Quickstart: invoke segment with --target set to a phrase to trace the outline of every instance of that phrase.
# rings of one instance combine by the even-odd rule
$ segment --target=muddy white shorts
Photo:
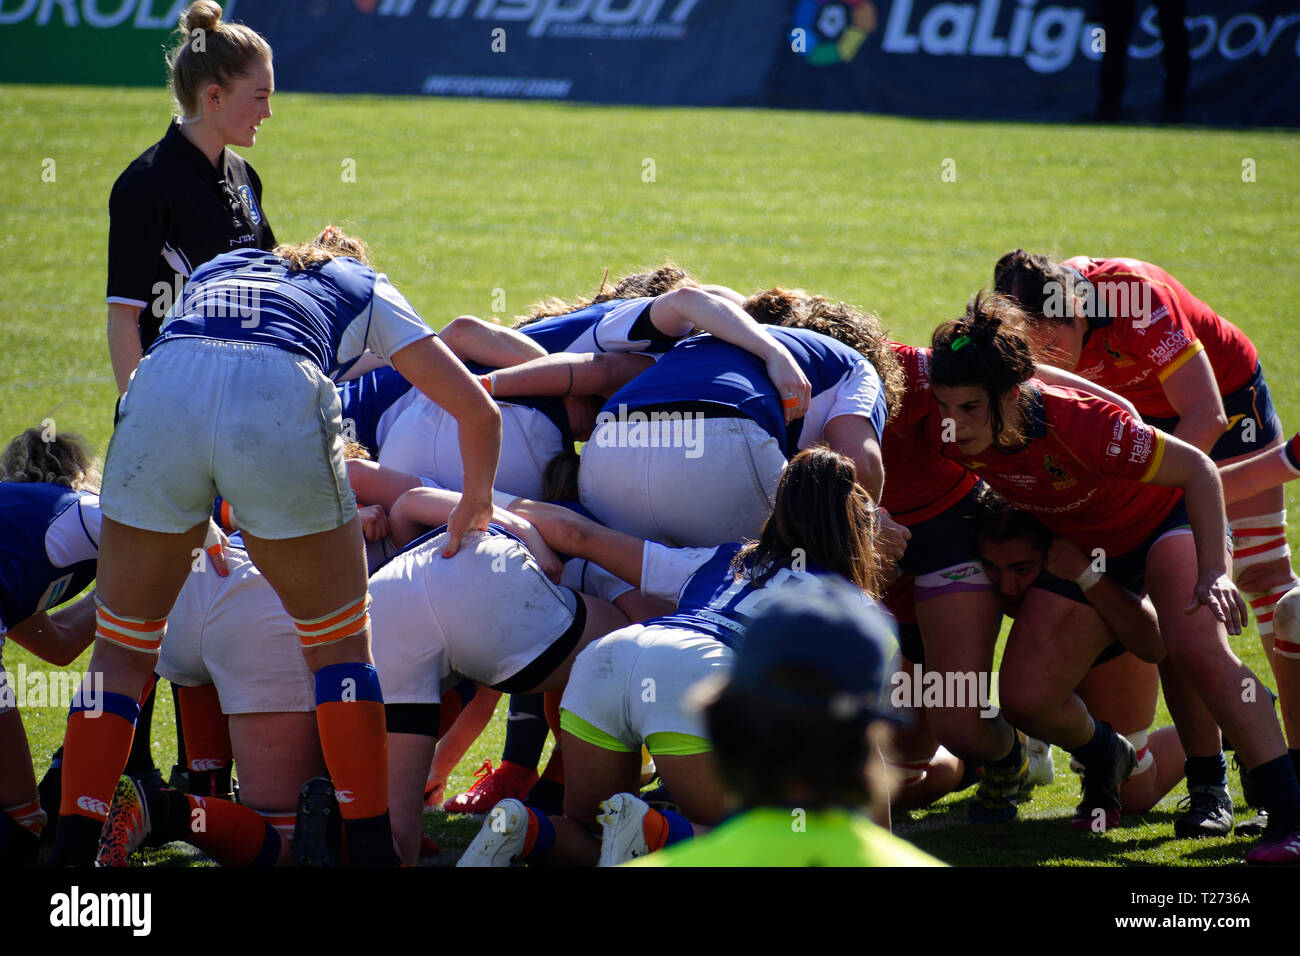
[[[119,406],[119,419],[107,452],[101,498],[102,512],[119,523],[155,532],[181,533],[206,520],[218,494],[230,502],[245,532],[269,540],[290,538],[337,529],[357,514],[343,462],[341,403],[333,383],[305,356],[268,345],[194,338],[166,341],[141,361]]]
[[[230,575],[222,578],[204,561],[204,571],[191,571],[168,619],[168,625],[156,671],[167,680],[183,686],[215,685],[225,714],[289,712],[312,712],[315,707],[315,678],[306,663],[293,622],[281,603],[280,598],[242,550],[227,548],[226,554]]]
[[[370,578],[372,650],[386,703],[431,703],[440,701],[440,692],[453,672],[494,688],[515,692],[512,681],[533,681],[518,689],[529,690],[551,673],[575,646],[585,624],[585,608],[572,590],[551,584],[527,550],[511,536],[492,532],[467,534],[460,551],[450,559],[441,557],[448,538],[444,532],[393,559]]]
[[[424,396],[420,396],[394,421],[379,455],[380,465],[432,480],[438,487],[462,491],[464,466],[459,443],[458,423],[452,415]],[[532,408],[502,403],[500,407],[502,422],[501,454],[494,483],[496,489],[510,495],[538,499],[542,498],[543,476],[547,464],[562,450],[563,442],[559,429],[543,413]]]
[[[776,439],[752,420],[743,418],[703,418],[681,422],[663,421],[642,426],[627,422],[609,421],[600,423],[583,449],[579,477],[581,502],[603,523],[619,531],[678,547],[707,547],[757,537],[773,506],[777,486],[786,461]]]

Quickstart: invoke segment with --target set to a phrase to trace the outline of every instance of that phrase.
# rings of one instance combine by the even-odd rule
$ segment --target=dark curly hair
[[[746,300],[742,307],[757,321],[764,324],[810,330],[832,337],[856,350],[870,362],[879,376],[890,419],[901,406],[906,386],[904,370],[889,342],[888,335],[878,317],[842,302],[833,301],[798,289],[790,290],[777,287],[757,293]]]
[[[570,313],[594,304],[615,299],[628,299],[644,297],[656,297],[682,287],[699,285],[695,279],[687,272],[670,261],[666,261],[655,269],[634,273],[624,277],[611,288],[607,289],[607,273],[595,295],[591,297],[567,300],[556,297],[548,298],[530,307],[528,314],[514,323],[514,328],[521,328],[543,319]]]

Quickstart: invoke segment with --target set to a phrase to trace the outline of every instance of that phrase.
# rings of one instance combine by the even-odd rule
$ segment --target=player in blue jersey
[[[710,756],[711,746],[698,714],[686,704],[686,691],[704,677],[726,672],[747,621],[774,594],[815,587],[818,576],[844,577],[861,589],[864,602],[877,592],[880,567],[874,544],[875,510],[848,457],[820,447],[796,455],[780,479],[775,507],[756,542],[679,550],[611,530],[557,506],[521,501],[511,507],[538,527],[554,549],[590,558],[651,595],[677,601],[677,612],[608,634],[581,653],[573,666],[560,713],[567,780],[563,817],[547,817],[511,799],[497,805],[459,865],[504,866],[517,859],[572,865],[610,864],[692,836],[695,825],[716,825],[724,811],[722,788]],[[644,743],[682,812],[655,812],[627,792],[636,790]],[[601,810],[606,826],[604,842],[597,835]]]
[[[67,666],[90,644],[94,633],[94,603],[89,596],[54,614],[49,610],[77,595],[95,579],[101,516],[96,488],[98,478],[87,450],[76,436],[49,434],[33,427],[15,438],[0,455],[0,655],[7,638],[55,666]],[[41,833],[48,820],[39,800],[33,766],[18,706],[22,687],[11,685],[0,657],[0,864],[34,863]]]
[[[65,865],[89,865],[130,742],[139,690],[151,672],[171,609],[205,529],[213,498],[221,494],[236,510],[252,560],[267,577],[295,622],[308,664],[316,675],[317,717],[326,764],[346,799],[341,810],[355,864],[396,863],[388,817],[382,693],[368,651],[368,598],[356,504],[344,471],[340,404],[334,382],[368,349],[458,418],[466,471],[464,497],[449,521],[448,556],[455,553],[465,532],[486,527],[501,435],[497,408],[386,278],[369,267],[364,245],[331,225],[311,243],[223,254],[196,270],[126,392],[106,462],[103,492],[104,518],[93,669],[105,673],[105,715],[93,721],[76,708],[69,716],[56,858]]]

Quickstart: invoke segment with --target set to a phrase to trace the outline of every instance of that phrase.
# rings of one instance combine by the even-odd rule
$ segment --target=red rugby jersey
[[[886,475],[881,504],[900,524],[914,525],[936,516],[959,502],[976,484],[977,478],[962,467],[939,457],[932,441],[927,438],[927,426],[932,418],[937,421],[939,414],[932,392],[929,374],[930,349],[889,342],[905,371],[906,389],[898,412],[886,427],[882,436],[882,456]]]
[[[943,456],[960,463],[978,475],[1013,504],[1037,516],[1055,533],[1063,536],[1087,552],[1097,546],[1116,556],[1133,550],[1151,534],[1182,498],[1182,489],[1147,484],[1158,469],[1165,451],[1165,437],[1159,430],[1135,420],[1120,407],[1085,393],[1032,381],[1028,386],[1031,402],[1025,429],[1030,444],[1021,451],[1005,453],[991,447],[978,455],[964,455],[955,443],[941,443]]]
[[[1243,388],[1250,381],[1258,361],[1257,350],[1243,332],[1217,314],[1160,267],[1134,259],[1073,257],[1062,264],[1080,272],[1094,286],[1096,309],[1089,303],[1086,311],[1088,328],[1076,373],[1129,399],[1144,417],[1171,418],[1177,415],[1162,389],[1165,379],[1204,349],[1212,365],[1221,396]]]

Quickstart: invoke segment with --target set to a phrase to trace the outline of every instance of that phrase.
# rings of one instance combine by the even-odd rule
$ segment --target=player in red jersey
[[[1227,575],[1229,561],[1221,484],[1212,462],[1193,447],[1137,421],[1117,406],[1074,391],[1032,383],[1032,346],[1020,327],[1028,323],[1022,311],[1006,298],[975,296],[962,319],[942,324],[934,334],[931,374],[940,411],[952,424],[952,442],[939,442],[943,455],[973,470],[1011,502],[1036,515],[1054,532],[1105,563],[1104,572],[1137,591],[1145,584],[1156,609],[1168,654],[1165,673],[1177,669],[1236,743],[1238,754],[1260,787],[1270,819],[1260,843],[1246,855],[1250,863],[1300,863],[1300,788],[1267,695],[1243,695],[1242,688],[1258,688],[1258,678],[1230,652],[1226,633],[1239,633],[1246,606]],[[1132,747],[1091,716],[1072,689],[1101,648],[1082,638],[1072,619],[1081,611],[1077,601],[1037,586],[1025,596],[1018,619],[1018,638],[1009,645],[1002,664],[1005,685],[1016,690],[1001,699],[1006,715],[1016,725],[1071,752],[1085,766],[1085,797],[1079,811],[1109,823],[1119,813],[1118,786],[1137,763]],[[1091,566],[1075,583],[1086,587],[1096,572]]]
[[[1222,466],[1282,444],[1282,425],[1273,408],[1256,349],[1244,333],[1216,313],[1160,267],[1134,259],[1074,257],[1056,265],[1044,256],[1017,251],[1004,255],[995,268],[995,289],[1016,299],[1029,314],[1031,338],[1048,360],[1130,398],[1147,422],[1199,448]],[[1269,487],[1252,496],[1229,502],[1227,511],[1234,537],[1233,574],[1254,612],[1259,633],[1276,679],[1283,704],[1283,721],[1292,742],[1300,741],[1300,650],[1273,635],[1273,613],[1278,598],[1299,584],[1290,563],[1284,498],[1280,488]],[[1166,680],[1166,697],[1190,698],[1174,707],[1189,754],[1188,781],[1195,790],[1220,789],[1226,782],[1218,732],[1176,679]],[[1222,811],[1206,803],[1196,805],[1202,835],[1226,834],[1231,820],[1225,791]],[[1300,751],[1291,749],[1292,760],[1300,767]]]

